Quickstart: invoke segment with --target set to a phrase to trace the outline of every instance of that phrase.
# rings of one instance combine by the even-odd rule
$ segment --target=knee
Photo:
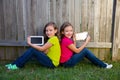
[[[86,48],[85,47],[82,51],[83,53],[89,50]]]
[[[30,51],[33,51],[37,49],[30,47],[32,48],[29,48]]]
[[[82,50],[86,50],[85,51],[89,49],[85,48]]]

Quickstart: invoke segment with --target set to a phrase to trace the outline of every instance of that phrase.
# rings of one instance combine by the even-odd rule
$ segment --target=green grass
[[[43,67],[36,63],[32,63],[30,62],[25,65],[25,67],[20,69],[11,71],[12,70],[8,70],[3,66],[7,63],[0,63],[0,80],[120,80],[119,78],[120,76],[120,62],[112,62],[113,66],[113,68],[111,69],[105,69],[94,66],[94,65],[87,61],[84,61],[78,64],[74,67],[70,68],[66,68],[60,67],[53,69],[51,69]]]

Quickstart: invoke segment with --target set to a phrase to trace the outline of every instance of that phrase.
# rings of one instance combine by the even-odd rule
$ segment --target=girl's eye
[[[52,31],[51,29],[50,31]]]
[[[67,32],[69,31],[64,31]]]
[[[50,32],[54,30],[46,30],[46,32],[50,31]]]

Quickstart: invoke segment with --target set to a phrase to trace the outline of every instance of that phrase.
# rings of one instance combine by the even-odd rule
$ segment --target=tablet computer
[[[44,37],[42,36],[30,36],[31,42],[32,44],[39,45],[43,45],[44,43]]]
[[[75,34],[76,38],[76,40],[85,40],[87,38],[88,34],[88,32],[80,32],[82,33],[77,33]]]

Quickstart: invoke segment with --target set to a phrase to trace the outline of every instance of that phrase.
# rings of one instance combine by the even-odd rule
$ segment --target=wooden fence
[[[29,35],[42,35],[42,31],[45,24],[50,21],[53,21],[57,23],[58,27],[65,21],[67,21],[71,22],[74,27],[76,32],[88,31],[90,34],[92,38],[91,42],[89,43],[87,47],[91,49],[96,56],[103,60],[105,59],[120,60],[119,47],[120,49],[120,38],[118,34],[120,34],[120,17],[119,12],[120,14],[120,0],[0,0],[0,60],[13,60],[15,59],[23,53],[28,47],[26,43],[26,37]],[[77,46],[81,46],[81,42],[78,42]]]

